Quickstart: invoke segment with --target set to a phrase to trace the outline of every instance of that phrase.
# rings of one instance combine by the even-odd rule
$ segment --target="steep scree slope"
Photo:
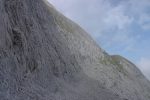
[[[96,44],[86,32],[73,22],[65,17],[63,15],[56,11],[54,7],[44,0],[0,0],[0,100],[150,100],[150,84],[148,81],[135,66],[135,65],[123,58],[119,56],[110,56]]]

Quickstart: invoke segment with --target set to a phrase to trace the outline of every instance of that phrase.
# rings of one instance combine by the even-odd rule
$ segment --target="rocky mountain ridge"
[[[150,100],[150,83],[142,74],[136,66],[124,58],[116,55],[112,56],[108,54],[96,44],[94,40],[79,26],[64,16],[60,13],[50,4],[44,0],[1,0],[0,3],[0,96],[1,100]]]

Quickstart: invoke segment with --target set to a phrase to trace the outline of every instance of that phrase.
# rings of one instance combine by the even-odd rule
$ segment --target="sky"
[[[50,3],[54,5],[57,10],[58,10],[66,16],[77,23],[78,24],[90,34],[100,46],[102,48],[107,51],[110,55],[116,54],[120,55],[128,59],[134,63],[136,64],[146,77],[150,80],[150,52],[149,54],[150,48],[150,0],[49,0]]]

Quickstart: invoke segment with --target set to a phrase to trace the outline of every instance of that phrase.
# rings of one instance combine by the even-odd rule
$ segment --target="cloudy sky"
[[[136,64],[146,76],[150,79],[150,0],[49,0],[49,2],[55,6],[59,11],[77,23],[83,28],[96,40],[98,44],[110,54],[118,54],[123,56],[127,58]]]

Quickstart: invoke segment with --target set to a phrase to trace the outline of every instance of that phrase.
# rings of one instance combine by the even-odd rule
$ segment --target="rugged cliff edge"
[[[76,24],[55,10],[53,6],[47,2],[43,0],[0,0],[0,100],[150,100],[150,83],[142,74],[137,68],[136,66],[124,58],[120,56],[115,55],[111,56],[101,49],[85,31]]]

